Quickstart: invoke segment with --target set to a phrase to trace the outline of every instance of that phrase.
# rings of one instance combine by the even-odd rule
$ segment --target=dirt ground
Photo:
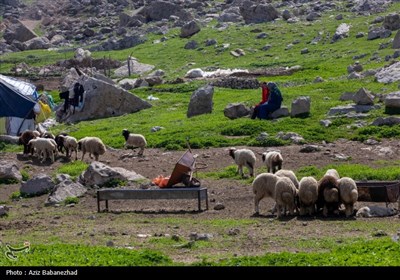
[[[251,185],[245,180],[233,179],[201,179],[201,185],[208,188],[209,202],[209,210],[197,212],[197,200],[137,200],[111,201],[109,213],[97,213],[97,204],[95,190],[91,190],[73,207],[44,207],[47,195],[14,201],[10,200],[11,193],[19,190],[20,184],[0,186],[0,200],[11,206],[8,218],[0,218],[0,241],[9,242],[14,239],[16,234],[42,242],[54,242],[54,238],[59,241],[77,242],[103,245],[111,240],[115,245],[129,247],[133,243],[135,248],[153,248],[154,244],[145,241],[146,237],[178,235],[187,240],[193,232],[212,234],[215,245],[195,251],[167,250],[174,260],[188,262],[198,261],[202,254],[215,255],[254,255],[269,251],[295,250],[285,245],[285,240],[293,236],[313,239],[336,234],[339,239],[348,236],[371,236],[371,228],[342,231],[335,222],[326,222],[338,219],[288,217],[279,221],[267,211],[273,207],[272,199],[264,199],[260,205],[261,216],[253,217],[254,207]],[[321,151],[310,153],[301,153],[299,145],[279,147],[284,159],[283,169],[295,170],[310,165],[320,167],[340,161],[336,159],[338,155],[345,158],[349,156],[348,162],[375,166],[377,161],[394,161],[400,159],[400,145],[398,141],[385,140],[375,146],[344,140],[340,140],[334,143],[319,145]],[[158,149],[146,149],[143,157],[127,156],[131,151],[108,148],[106,154],[100,156],[100,161],[112,167],[122,167],[151,179],[159,175],[169,176],[176,163],[185,151],[166,151]],[[218,171],[235,163],[228,155],[227,148],[212,148],[191,151],[197,158],[198,166],[207,167],[198,172]],[[25,158],[15,153],[0,153],[0,160],[14,161],[20,168],[29,167],[28,171],[31,177],[39,173],[53,174],[58,167],[67,161],[62,155],[52,164],[48,162],[41,164],[37,159]],[[378,219],[387,223],[389,232],[399,230],[399,215],[383,218],[359,218],[368,221]],[[257,155],[256,171],[262,166],[261,155],[267,149],[260,147],[250,147]],[[213,209],[218,202],[225,207],[221,210]],[[364,206],[365,202],[357,202],[356,208]],[[227,225],[221,225],[221,220],[225,220]],[[91,161],[86,155],[85,162]],[[391,207],[398,207],[394,203]],[[345,221],[344,217],[339,219]]]

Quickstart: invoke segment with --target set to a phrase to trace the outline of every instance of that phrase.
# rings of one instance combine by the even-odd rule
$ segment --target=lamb
[[[262,155],[262,160],[266,166],[267,168],[267,172],[271,172],[274,173],[282,168],[283,159],[281,153],[278,151],[270,151],[268,152],[264,152]]]
[[[136,148],[140,148],[138,155],[142,156],[145,148],[147,144],[147,142],[144,136],[140,134],[135,134],[131,133],[126,129],[125,128],[122,132],[123,137],[124,136],[126,143],[125,141],[125,146],[124,144],[125,149],[129,147]]]
[[[392,216],[396,214],[396,210],[391,208],[378,206],[367,206],[360,208],[356,213],[356,217],[379,217]]]
[[[275,198],[277,209],[277,217],[280,218],[282,214],[286,215],[286,209],[288,209],[291,215],[295,215],[294,214],[296,207],[296,202],[295,202],[298,191],[290,178],[285,177],[281,177],[277,180],[275,188]]]
[[[39,159],[42,158],[41,163],[42,163],[46,160],[47,156],[50,158],[52,163],[54,162],[54,153],[56,150],[57,146],[54,140],[53,139],[43,138],[34,138],[36,139],[31,139],[28,144],[29,148],[34,149],[37,151]]]
[[[252,151],[248,149],[237,149],[233,147],[229,149],[229,155],[233,158],[235,162],[238,166],[237,171],[243,178],[244,175],[243,170],[243,166],[245,166],[248,168],[250,176],[253,177],[255,176],[254,168],[255,168],[256,157],[253,151]]]
[[[329,212],[333,212],[335,214],[339,214],[339,207],[340,203],[339,192],[338,181],[335,177],[328,175],[324,175],[318,183],[318,191],[317,210],[323,207],[323,216],[327,216]]]
[[[300,181],[299,186],[299,190],[298,194],[300,206],[300,213],[299,213],[301,216],[306,214],[313,215],[315,211],[315,204],[318,198],[318,182],[312,177],[303,177]]]
[[[57,142],[57,148],[58,152],[59,152],[63,153],[64,151],[64,139],[60,136],[68,136],[68,134],[66,133],[62,133],[58,134],[55,138],[56,144]]]
[[[66,156],[70,158],[72,156],[72,152],[75,151],[75,160],[77,160],[77,154],[78,144],[77,139],[71,136],[68,136],[58,135],[59,139],[61,139],[63,147],[65,148],[66,152]]]
[[[262,199],[266,197],[270,197],[274,199],[275,199],[275,186],[277,181],[279,177],[273,174],[269,173],[260,173],[253,181],[252,186],[253,192],[255,195],[254,199],[255,209],[255,215],[259,215],[259,204]]]
[[[81,160],[83,161],[84,155],[88,152],[91,159],[92,157],[92,153],[95,157],[95,160],[98,161],[99,155],[101,155],[105,153],[106,152],[106,148],[101,139],[97,137],[84,137],[78,141],[78,149],[82,152],[82,156]]]
[[[345,208],[345,213],[346,217],[348,217],[352,215],[354,210],[354,203],[357,202],[358,196],[358,191],[357,186],[354,180],[348,177],[344,177],[339,180],[339,185],[338,183],[339,188],[340,198],[341,202],[344,204]]]
[[[299,189],[299,182],[297,178],[297,177],[293,171],[284,169],[280,169],[282,170],[279,170],[274,174],[280,177],[285,177],[290,178],[296,188],[297,189]]]
[[[18,140],[18,144],[24,146],[23,155],[27,155],[28,154],[30,150],[28,146],[29,141],[36,138],[40,136],[40,133],[37,131],[25,130],[20,136]],[[31,150],[31,154],[33,154],[33,153]]]

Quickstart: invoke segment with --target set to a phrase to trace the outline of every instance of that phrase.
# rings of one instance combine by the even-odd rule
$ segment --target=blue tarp
[[[36,103],[37,98],[37,94],[35,86],[26,82],[0,75],[0,117],[12,117],[27,118]]]

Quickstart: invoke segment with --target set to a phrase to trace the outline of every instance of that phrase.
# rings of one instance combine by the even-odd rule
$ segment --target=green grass
[[[262,256],[256,256],[229,258],[219,261],[209,261],[205,258],[200,262],[193,265],[208,266],[218,266],[341,266],[345,267],[350,266],[400,266],[400,261],[399,256],[400,244],[387,238],[374,240],[357,240],[350,244],[334,246],[330,252],[317,253],[311,252],[303,252],[293,253],[289,252],[275,253],[268,253]]]
[[[337,170],[341,177],[349,177],[355,180],[374,180],[383,181],[400,180],[400,165],[396,164],[395,165],[386,163],[384,167],[380,166],[374,168],[366,165],[358,164],[353,164],[349,163],[347,164],[334,164],[328,165],[324,167],[319,168],[312,165],[303,167],[296,171],[296,175],[299,179],[305,176],[312,176],[316,178],[320,178],[324,175],[327,170],[332,168]]]
[[[149,147],[171,150],[186,149],[186,139],[189,138],[192,148],[223,147],[240,145],[255,146],[278,146],[290,144],[275,137],[278,132],[295,132],[303,136],[306,142],[332,142],[339,138],[343,138],[364,141],[369,138],[399,138],[400,125],[389,127],[375,127],[368,125],[363,128],[351,127],[354,121],[344,116],[335,118],[330,128],[324,128],[319,121],[325,119],[330,108],[351,103],[338,101],[343,92],[355,92],[363,87],[375,93],[385,94],[398,90],[396,83],[382,84],[375,81],[373,76],[358,80],[347,80],[347,66],[354,64],[354,56],[362,54],[366,56],[358,59],[365,69],[376,69],[388,64],[383,58],[393,53],[392,48],[379,48],[380,44],[389,42],[391,38],[372,40],[354,37],[359,32],[367,33],[371,21],[381,14],[355,17],[352,13],[341,11],[344,17],[343,22],[351,24],[349,37],[332,44],[330,38],[338,24],[325,14],[315,22],[300,22],[296,25],[281,21],[250,25],[230,25],[226,31],[220,31],[216,28],[217,22],[213,21],[202,27],[202,31],[189,38],[199,42],[202,48],[195,50],[184,50],[183,47],[189,39],[179,38],[179,28],[172,28],[167,35],[168,40],[158,44],[152,43],[165,35],[148,34],[146,42],[133,48],[110,52],[93,52],[93,58],[109,57],[123,61],[132,53],[140,62],[152,64],[166,72],[165,80],[169,81],[182,76],[191,68],[214,69],[240,68],[247,69],[285,67],[300,65],[302,69],[289,76],[260,77],[259,80],[276,81],[283,94],[283,104],[290,109],[292,101],[301,96],[309,96],[311,100],[311,110],[308,118],[281,118],[276,121],[254,120],[243,118],[232,120],[227,119],[222,112],[229,103],[241,102],[250,106],[259,102],[261,89],[231,89],[215,87],[212,113],[189,118],[186,115],[191,94],[199,87],[206,85],[207,81],[193,81],[181,84],[165,84],[149,88],[136,89],[131,92],[144,99],[151,94],[160,100],[151,101],[153,107],[133,114],[104,119],[84,121],[72,125],[62,124],[50,129],[54,134],[64,130],[79,139],[87,135],[100,137],[106,145],[115,148],[122,148],[124,140],[120,133],[124,127],[146,136]],[[42,66],[73,57],[73,52],[65,52],[34,50],[3,55],[0,71],[7,73],[8,69],[17,63],[24,62],[32,66]],[[377,116],[388,116],[383,107],[372,112],[364,120],[370,124]],[[228,52],[237,48],[245,49],[246,55],[239,58],[232,57]],[[250,32],[256,28],[269,34],[268,39],[256,39],[257,33]],[[218,41],[217,46],[203,46],[205,39],[214,38]],[[260,142],[256,137],[262,132],[268,132],[268,139]],[[309,44],[320,32],[322,40],[315,45]],[[161,126],[165,128],[155,133],[149,133],[152,126]],[[290,49],[283,50],[296,39],[301,41]],[[0,150],[21,150],[7,145],[0,147]],[[400,8],[400,3],[394,3],[389,10],[396,11]],[[267,43],[273,45],[269,51],[262,51],[262,47]],[[230,43],[228,50],[221,51],[220,45]],[[55,102],[59,101],[57,92],[51,92]],[[301,54],[301,50],[306,47],[311,51],[307,54]],[[313,83],[318,76],[325,80],[320,83]],[[381,59],[370,59],[376,56]]]
[[[171,265],[172,261],[166,256],[158,252],[147,250],[133,250],[121,248],[115,248],[96,246],[74,245],[59,244],[45,245],[40,245],[32,244],[28,253],[21,252],[17,255],[17,260],[11,260],[5,257],[0,258],[0,266],[160,266]],[[5,253],[7,249],[3,244],[0,252]],[[20,244],[10,244],[17,248],[20,247]]]
[[[58,167],[55,173],[58,174],[69,174],[74,181],[81,173],[87,169],[88,165],[87,163],[80,161],[73,161],[75,162],[70,162],[62,165]]]

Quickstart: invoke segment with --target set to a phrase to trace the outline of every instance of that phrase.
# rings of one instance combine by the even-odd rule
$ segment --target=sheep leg
[[[259,215],[259,203],[262,198],[262,197],[255,196],[254,200],[255,208],[255,214],[258,215]]]
[[[75,148],[75,162],[77,159],[77,150]]]
[[[142,156],[144,151],[144,148],[141,148],[138,154],[138,155]]]
[[[82,151],[82,156],[81,161],[83,161],[85,153],[85,152]]]
[[[51,160],[52,163],[54,163],[54,159],[55,161],[54,156],[53,150],[52,152],[50,149],[49,154],[49,156]]]
[[[326,205],[324,205],[323,210],[323,216],[326,217],[328,216],[328,209]]]
[[[94,156],[95,156],[95,160],[98,161],[99,155],[95,153]]]
[[[282,206],[278,204],[277,205],[277,217],[280,218],[282,214],[281,212],[282,210]]]

